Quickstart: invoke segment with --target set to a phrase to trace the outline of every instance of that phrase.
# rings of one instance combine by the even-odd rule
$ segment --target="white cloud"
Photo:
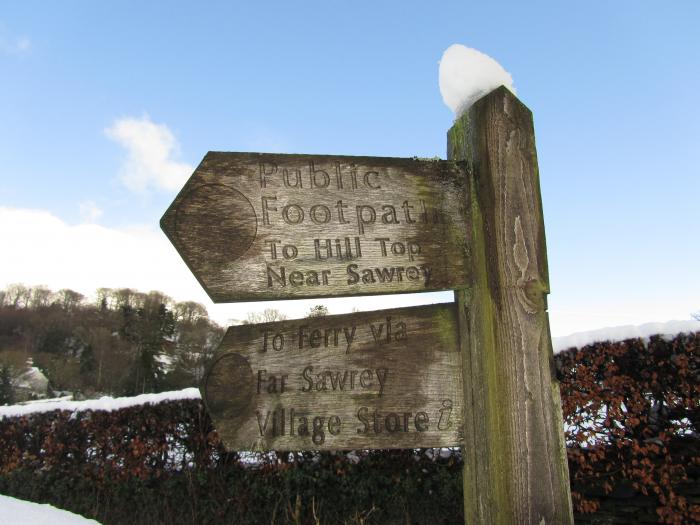
[[[115,229],[93,224],[70,225],[45,210],[0,207],[0,236],[3,252],[0,262],[0,290],[10,284],[20,282],[29,286],[43,284],[54,290],[69,288],[91,297],[99,287],[119,288],[126,287],[142,291],[159,290],[178,300],[194,300],[205,305],[213,319],[225,326],[232,319],[245,320],[248,312],[272,308],[279,309],[290,318],[303,318],[315,304],[326,304],[334,314],[351,312],[353,308],[368,310],[450,301],[452,293],[413,294],[375,297],[295,300],[258,303],[213,304],[162,232],[153,227]]]
[[[105,130],[106,135],[126,149],[127,157],[121,169],[120,179],[129,190],[140,193],[146,192],[150,188],[172,191],[179,190],[193,171],[193,167],[189,164],[178,161],[179,151],[179,145],[174,135],[165,124],[155,124],[147,115],[141,118],[128,117],[116,120],[113,125]]]
[[[94,223],[103,215],[103,211],[98,207],[94,201],[89,200],[79,203],[79,209],[80,215],[84,222],[89,223]]]
[[[28,285],[44,284],[54,290],[70,288],[91,297],[98,287],[127,287],[147,291],[155,289],[163,291],[180,300],[189,299],[204,301],[206,296],[162,233],[150,228],[127,230],[108,228],[94,224],[70,225],[45,210],[0,208],[0,238],[3,244],[3,256],[0,260],[0,288],[15,282],[22,282]]]
[[[480,98],[497,88],[504,85],[514,93],[513,80],[511,76],[497,61],[485,54],[475,49],[458,44],[454,44],[445,50],[439,64],[439,87],[444,102],[458,117]]]

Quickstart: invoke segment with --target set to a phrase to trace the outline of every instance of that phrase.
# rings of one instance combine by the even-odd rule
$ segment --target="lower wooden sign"
[[[202,384],[202,395],[217,430],[227,448],[234,450],[328,450],[460,446],[463,442],[463,403],[462,378],[454,304],[433,305],[229,327]]]

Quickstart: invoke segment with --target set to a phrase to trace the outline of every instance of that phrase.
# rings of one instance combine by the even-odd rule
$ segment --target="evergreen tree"
[[[8,405],[13,404],[15,400],[13,383],[12,380],[12,370],[10,366],[3,363],[0,367],[0,405]]]

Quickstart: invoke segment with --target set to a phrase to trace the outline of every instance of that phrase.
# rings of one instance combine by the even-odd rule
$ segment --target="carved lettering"
[[[315,260],[325,260],[334,257],[340,260],[357,258],[362,256],[362,251],[361,242],[359,237],[345,237],[342,239],[335,239],[334,241],[330,239],[313,239],[314,253]]]
[[[257,393],[260,394],[264,391],[270,394],[281,394],[285,392],[288,386],[287,384],[288,374],[280,374],[279,376],[275,374],[267,374],[267,370],[259,370],[257,376]]]
[[[263,333],[263,347],[262,351],[267,352],[269,347],[271,346],[273,350],[278,351],[282,350],[284,347],[284,335],[279,332],[273,332],[264,328]]]
[[[290,225],[296,225],[301,223],[304,221],[305,215],[303,208],[296,204],[288,204],[282,208],[282,215],[284,222]]]
[[[343,200],[338,200],[335,207],[336,207],[338,214],[338,222],[341,224],[349,224],[350,221],[348,221],[345,219],[343,210],[348,208],[348,206],[343,204]]]
[[[446,430],[450,428],[450,416],[452,409],[452,401],[449,399],[447,399],[442,401],[442,408],[439,409],[440,417],[439,415],[438,428],[440,430]]]
[[[303,187],[302,183],[301,170],[291,170],[294,175],[294,183],[290,182],[289,175],[289,170],[285,168],[283,171],[283,178],[284,186],[290,188],[301,188]]]
[[[387,310],[229,328],[222,344],[225,359],[215,358],[212,370],[205,375],[203,395],[214,420],[232,446],[277,450],[305,450],[373,447],[454,446],[463,436],[462,401],[459,397],[464,389],[457,371],[460,358],[456,339],[449,335],[449,323],[454,323],[456,312],[448,304]],[[286,265],[284,271],[271,265],[276,275],[289,287],[300,280],[300,275],[289,276],[297,271],[307,280],[307,270]],[[275,238],[278,260],[282,259],[283,238]],[[385,245],[390,257],[392,240]],[[379,242],[369,240],[378,248]]]
[[[315,270],[305,270],[307,271],[293,270],[287,272],[285,266],[280,266],[278,270],[267,264],[267,284],[268,288],[272,288],[276,285],[282,287],[286,287],[288,281],[292,287],[311,286],[318,286],[329,285],[329,278],[331,274],[331,270],[322,270],[319,272]]]
[[[367,228],[377,223],[378,208],[380,212],[379,222],[383,225],[394,225],[424,223],[443,223],[445,218],[424,212],[418,215],[419,220],[415,219],[414,205],[406,199],[401,205],[403,221],[400,219],[395,206],[391,204],[373,204],[363,203],[355,205],[354,209],[357,232],[361,235],[365,234]],[[309,205],[305,203],[289,202],[281,208],[280,217],[285,225],[300,226],[309,220],[317,225],[326,225],[334,222],[341,225],[348,224],[354,221],[348,220],[347,211],[350,207],[341,200],[337,200],[335,205],[329,206],[325,204],[317,203]],[[262,205],[263,226],[270,226],[272,222],[271,218],[273,213],[280,211],[276,205],[277,196],[263,196],[261,201]],[[408,243],[398,241],[390,246],[391,252],[395,255],[409,254],[412,261],[414,256],[420,252],[419,247],[412,246]],[[311,180],[312,187],[317,187],[314,177],[327,172],[320,170]],[[387,246],[382,246],[383,257],[387,255]],[[389,238],[383,238],[383,242],[388,242]]]
[[[428,286],[432,271],[430,267],[426,265],[403,267],[405,266],[391,267],[380,267],[361,269],[362,277],[358,271],[359,267],[357,264],[351,264],[346,267],[347,281],[348,285],[358,284],[360,281],[365,284],[400,282],[404,281],[404,277],[409,281],[415,282],[420,280],[424,280],[424,286]]]
[[[374,224],[376,220],[376,212],[372,206],[366,205],[360,205],[356,206],[357,226],[359,234],[364,234],[366,225]]]
[[[268,163],[262,162],[259,164],[260,182],[260,188],[267,188],[267,178],[277,173],[277,165],[273,163]]]
[[[325,418],[321,416],[318,416],[313,418],[313,427],[312,440],[314,444],[319,445],[323,444],[325,440],[325,436],[324,427]]]
[[[271,415],[269,411],[266,412],[264,422],[263,424],[262,416],[260,412],[261,411],[256,411],[257,420],[260,434],[260,436],[264,436],[268,423],[270,416]]]
[[[383,172],[372,170],[365,171],[360,178],[355,164],[350,164],[347,170],[343,170],[340,162],[332,162],[333,178],[329,175],[329,170],[319,167],[315,160],[310,160],[308,166],[309,189],[323,189],[332,188],[338,190],[354,191],[362,187],[371,190],[378,190],[383,189],[380,180]],[[261,189],[280,184],[276,179],[281,171],[281,183],[285,188],[303,188],[301,169],[283,167],[280,171],[277,163],[267,162],[259,162],[259,180]]]
[[[363,179],[365,186],[372,189],[381,189],[381,185],[377,181],[378,176],[379,176],[378,172],[373,171],[365,172]]]
[[[326,206],[317,204],[310,208],[310,216],[312,220],[315,224],[324,224],[328,223],[331,219],[331,213],[330,209]]]
[[[371,411],[368,407],[364,406],[357,410],[356,416],[362,426],[356,429],[357,434],[364,434],[375,433],[373,434],[404,432],[410,432],[412,429],[410,424],[412,415],[412,412],[404,412],[400,414],[395,412],[382,413],[377,410]],[[429,428],[429,417],[426,412],[422,411],[417,413],[412,419],[413,429],[418,432],[426,432]]]
[[[266,197],[264,196],[260,198],[262,202],[263,220],[263,225],[270,225],[269,212],[272,211],[277,211],[277,208],[269,206],[269,201],[275,201],[278,199],[275,197]]]
[[[385,368],[354,370],[322,370],[314,374],[314,365],[309,365],[303,369],[301,376],[304,383],[301,389],[302,392],[313,392],[311,391],[324,392],[329,391],[333,392],[354,391],[355,389],[376,390],[379,397],[383,395],[387,380],[389,370]],[[376,377],[378,388],[376,388],[374,380]],[[354,380],[359,375],[359,382]]]
[[[323,170],[319,169],[315,169],[314,163],[312,160],[310,163],[310,179],[312,188],[327,188],[330,183],[330,178],[327,172]],[[319,183],[318,175],[322,176],[320,178],[321,182]]]

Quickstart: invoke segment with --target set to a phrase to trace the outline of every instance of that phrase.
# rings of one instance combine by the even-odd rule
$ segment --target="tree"
[[[136,299],[137,292],[129,288],[121,288],[123,289],[114,290],[112,291],[114,308],[119,309],[126,308],[124,307],[137,308]]]
[[[205,370],[211,360],[223,334],[223,329],[209,319],[206,309],[203,305],[191,301],[175,303],[173,307],[176,324],[174,358],[171,369],[166,378],[167,387],[175,389],[198,385],[202,378]]]
[[[96,392],[102,392],[112,394],[123,394],[126,390],[126,383],[135,351],[130,343],[112,332],[109,327],[108,321],[102,321],[91,326],[86,337],[92,356],[81,354],[81,373],[85,387]]]
[[[307,315],[308,318],[324,317],[328,315],[329,311],[327,307],[323,305],[316,305],[310,309]]]
[[[6,304],[10,305],[16,308],[28,307],[31,295],[31,290],[21,283],[15,283],[17,284],[12,284],[6,287],[5,292],[6,295],[5,300]]]
[[[114,309],[114,305],[112,303],[114,296],[113,291],[109,288],[100,287],[96,291],[96,300],[95,304],[102,311],[110,309]]]
[[[84,299],[84,295],[69,289],[60,289],[56,294],[56,302],[64,311],[69,312],[73,311],[82,303]]]
[[[41,285],[31,289],[31,297],[29,307],[33,309],[36,309],[49,306],[51,299],[52,291],[45,286]]]
[[[260,312],[250,312],[247,314],[247,318],[244,322],[244,324],[254,324],[263,323],[286,320],[287,316],[276,309],[268,308]]]
[[[13,404],[15,400],[13,378],[12,368],[9,364],[2,363],[0,366],[0,405],[8,405]]]
[[[133,363],[133,383],[127,390],[129,394],[134,394],[158,391],[162,383],[166,370],[166,366],[172,358],[167,350],[173,346],[175,330],[175,320],[173,314],[167,307],[165,303],[170,300],[165,295],[155,292],[143,296],[143,306],[138,309],[128,306],[122,306],[122,326],[119,332],[136,347]]]
[[[165,376],[165,386],[169,389],[178,389],[199,385],[206,369],[213,359],[214,353],[220,342],[224,331],[217,324],[210,322],[206,317],[201,317],[193,323],[183,322],[178,323],[176,335],[176,345],[172,370]]]
[[[208,320],[208,314],[206,309],[202,304],[192,301],[187,301],[185,302],[179,302],[174,305],[173,309],[176,320],[178,321],[192,324],[203,318]]]
[[[96,291],[96,301],[85,302],[83,295],[67,288],[55,293],[44,286],[30,287],[15,283],[0,294],[0,364],[10,365],[12,371],[24,371],[27,358],[31,357],[56,389],[95,394],[126,395],[157,391],[170,386],[177,388],[196,385],[200,380],[223,334],[223,330],[209,319],[205,306],[191,301],[176,303],[162,292],[152,291],[146,294],[127,288],[117,289],[101,288]],[[277,310],[268,309],[260,315],[261,321],[285,318]],[[21,358],[15,364],[15,354]]]

